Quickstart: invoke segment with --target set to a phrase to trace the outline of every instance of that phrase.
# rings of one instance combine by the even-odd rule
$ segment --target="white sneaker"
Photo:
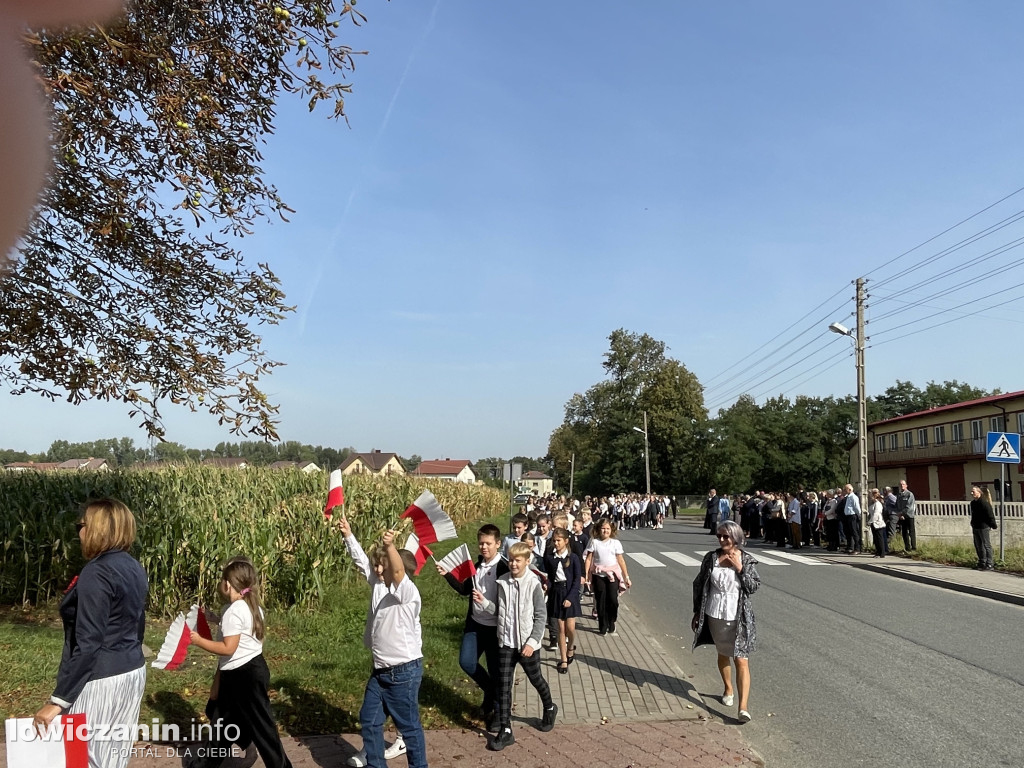
[[[750,722],[752,718],[750,713],[746,710],[740,710],[738,714],[738,718],[741,723],[745,723]]]
[[[390,760],[406,753],[407,749],[403,738],[400,734],[394,743],[386,747],[384,754],[386,760]]]
[[[731,707],[734,703],[734,694],[729,694],[721,696],[721,701],[723,705],[727,707]]]
[[[407,749],[403,738],[400,735],[393,744],[386,746],[384,754],[386,760],[390,760],[401,755],[406,753]],[[353,768],[364,768],[367,764],[367,758],[365,750],[361,750],[357,753],[347,759],[347,765]]]

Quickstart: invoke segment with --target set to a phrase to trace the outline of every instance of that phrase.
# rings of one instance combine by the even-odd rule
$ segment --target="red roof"
[[[422,461],[413,474],[418,475],[457,475],[464,469],[472,463],[468,460],[436,460]]]
[[[988,404],[1024,397],[1024,390],[1014,392],[995,395],[934,408],[907,414],[869,424],[869,428],[892,423],[926,414],[931,414],[952,411],[959,409]]]

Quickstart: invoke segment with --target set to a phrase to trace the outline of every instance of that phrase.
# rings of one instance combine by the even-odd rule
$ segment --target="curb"
[[[900,569],[877,565],[871,563],[843,562],[842,564],[852,567],[915,582],[994,600],[1000,602],[1024,606],[1024,595],[1013,594],[928,576]]]

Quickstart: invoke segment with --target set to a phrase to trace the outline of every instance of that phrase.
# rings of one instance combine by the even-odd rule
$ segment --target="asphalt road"
[[[783,554],[806,556],[807,562],[798,562],[754,543],[749,550],[779,564],[758,566],[762,584],[754,599],[759,645],[751,659],[753,721],[743,727],[743,735],[771,766],[820,768],[864,765],[914,767],[1024,766],[1024,608],[876,574],[815,558],[813,548]],[[690,522],[669,520],[664,529],[620,532],[634,586],[624,598],[688,673],[713,715],[734,723],[735,707],[729,712],[716,700],[722,689],[712,647],[691,651],[692,582],[699,568],[685,561],[717,545],[713,538]]]

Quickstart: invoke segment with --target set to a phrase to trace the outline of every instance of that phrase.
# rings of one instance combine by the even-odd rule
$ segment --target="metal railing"
[[[970,501],[922,501],[918,500],[916,504],[916,515],[921,516],[949,516],[970,517]],[[1009,502],[1005,502],[1005,518],[1024,518],[1024,502]],[[1000,502],[994,500],[993,507],[998,517]]]

